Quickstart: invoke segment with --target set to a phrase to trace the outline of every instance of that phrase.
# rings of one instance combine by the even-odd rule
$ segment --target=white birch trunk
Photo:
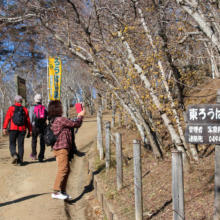
[[[135,59],[131,49],[127,42],[128,41],[123,41],[124,44],[127,49],[128,53],[128,58],[134,66],[134,67],[140,75],[141,80],[143,81],[146,89],[149,90],[151,96],[155,105],[156,105],[159,110],[161,114],[162,120],[163,118],[164,123],[168,130],[171,136],[173,144],[174,143],[176,143],[177,147],[178,150],[182,152],[183,152],[184,163],[185,163],[187,159],[186,156],[185,148],[180,145],[182,142],[179,136],[176,132],[168,117],[166,113],[161,113],[162,112],[163,112],[161,107],[160,104],[159,98],[155,94],[150,82],[147,78],[143,72],[142,68],[137,64],[135,63]]]
[[[164,86],[166,90],[167,96],[170,103],[177,126],[179,134],[185,148],[188,149],[187,154],[190,155],[191,152],[192,156],[196,153],[197,155],[194,159],[198,160],[198,156],[197,152],[194,151],[194,148],[189,148],[185,140],[185,138],[181,123],[177,112],[175,106],[174,101],[170,93],[169,88],[163,66],[161,60],[158,60],[158,64],[163,80]],[[147,36],[154,51],[155,55],[159,54],[158,53],[158,51],[153,41],[152,37],[149,33],[148,27],[147,26],[141,9],[138,7],[138,12],[140,17],[141,23]],[[136,0],[136,6],[138,6],[138,3]],[[189,152],[190,150],[190,153]]]
[[[216,33],[214,33],[209,23],[209,22],[206,21],[205,17],[202,12],[203,11],[198,10],[198,2],[195,0],[176,0],[176,1],[180,6],[180,7],[188,13],[197,23],[201,29],[215,46],[217,47],[219,52],[220,52],[220,40]]]
[[[217,65],[215,59],[213,55],[213,50],[212,52],[211,44],[209,48],[208,45],[205,43],[207,42],[204,42],[204,45],[207,50],[208,53],[210,58],[211,64],[212,74],[212,78],[215,78],[216,75],[217,79],[219,77],[219,73]]]

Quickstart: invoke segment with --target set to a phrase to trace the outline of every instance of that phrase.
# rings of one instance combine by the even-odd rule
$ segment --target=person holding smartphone
[[[72,138],[71,129],[74,128],[78,128],[82,125],[83,119],[86,114],[86,113],[85,109],[78,113],[77,119],[74,121],[72,121],[65,117],[62,117],[63,109],[62,104],[60,101],[56,100],[50,102],[48,108],[48,115],[51,120],[53,133],[58,136],[57,140],[53,147],[53,152],[57,162],[58,166],[58,170],[54,186],[54,192],[53,192],[51,197],[55,199],[71,199],[71,195],[70,197],[66,192],[66,188],[68,179],[70,173],[69,156],[69,152],[72,146]]]

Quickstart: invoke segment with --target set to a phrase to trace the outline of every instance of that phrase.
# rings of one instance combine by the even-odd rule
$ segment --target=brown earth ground
[[[87,154],[94,159],[92,166],[94,170],[99,170],[96,175],[105,193],[105,197],[113,204],[115,208],[114,212],[118,215],[120,220],[134,220],[134,200],[133,157],[132,140],[141,138],[135,126],[126,125],[122,119],[122,126],[118,126],[118,121],[112,131],[112,133],[118,132],[122,133],[122,138],[123,152],[128,162],[128,166],[123,165],[124,178],[123,189],[117,193],[116,178],[116,166],[115,147],[113,143],[111,157],[112,166],[108,173],[105,172],[105,161],[100,161],[96,149],[96,143],[91,144],[96,134],[96,116],[86,118],[76,137],[76,143],[81,153],[75,157],[71,165],[72,171],[68,185],[68,193],[74,198],[65,204],[61,201],[50,198],[57,169],[53,156],[49,149],[46,150],[46,159],[44,163],[32,162],[29,157],[30,151],[30,138],[25,141],[25,157],[26,164],[22,167],[17,167],[10,164],[10,158],[7,140],[2,139],[0,143],[0,219],[67,219],[106,219],[100,209],[100,204],[94,198],[93,188],[87,171],[86,158],[83,154]],[[190,166],[184,170],[184,183],[186,219],[192,220],[213,219],[214,201],[214,145],[197,145],[200,158],[199,164],[192,160]],[[142,145],[143,208],[144,212],[144,219],[172,220],[172,202],[171,151],[172,148],[168,147],[166,152],[163,160],[159,161],[154,159],[151,151],[146,150]],[[199,85],[202,90],[198,90],[192,89],[188,96],[196,96],[186,98],[186,103],[191,104],[216,103],[216,93],[219,86],[219,80],[215,80],[209,79],[206,83]],[[161,131],[165,145],[169,146],[170,143],[168,134],[162,130],[159,122],[158,127]],[[109,112],[105,112],[104,116],[104,120],[111,120]],[[158,120],[157,115],[153,115],[154,120]]]
[[[156,126],[161,133],[166,149],[163,160],[159,161],[154,159],[151,151],[149,151],[142,146],[142,165],[143,203],[144,219],[173,220],[172,194],[171,152],[172,148],[169,135],[161,128],[162,121]],[[118,120],[116,117],[116,126],[112,129],[112,133],[118,132],[122,133],[122,143],[123,153],[128,161],[128,166],[123,165],[124,180],[123,189],[117,193],[116,174],[116,156],[115,147],[112,142],[111,160],[112,164],[110,171],[106,174],[104,161],[99,160],[97,153],[94,153],[95,160],[94,165],[95,169],[100,169],[100,172],[97,176],[104,190],[105,195],[108,199],[115,207],[115,213],[123,220],[135,220],[134,190],[133,155],[132,140],[141,138],[135,126],[127,125],[122,119],[122,126],[118,126]],[[184,181],[185,203],[185,218],[189,220],[204,220],[213,219],[214,203],[214,145],[197,145],[200,158],[199,164],[192,160],[189,167],[184,169]],[[212,79],[208,78],[205,83],[196,86],[200,89],[190,89],[189,94],[185,99],[186,106],[189,104],[207,104],[209,103],[216,104],[216,96],[220,83],[219,79]],[[153,120],[160,120],[156,111],[153,114]]]
[[[78,156],[75,156],[71,164],[72,171],[68,183],[68,194],[72,195],[72,200],[65,203],[61,200],[52,199],[51,194],[53,190],[53,186],[57,170],[57,164],[49,147],[46,148],[45,159],[43,163],[36,161],[30,160],[31,146],[31,138],[25,140],[24,166],[19,167],[11,164],[11,159],[9,151],[9,144],[8,137],[1,138],[0,143],[0,220],[33,220],[42,219],[40,220],[86,219],[99,219],[103,217],[99,209],[99,205],[92,196],[93,187],[90,183],[90,180],[86,171],[86,163],[85,156],[91,146],[91,144],[97,134],[96,124],[96,117],[89,117],[84,119],[83,124],[76,135],[76,142],[79,152]],[[94,212],[92,206],[86,201],[91,199],[95,201],[90,202],[94,207]],[[93,218],[93,213],[96,213]]]

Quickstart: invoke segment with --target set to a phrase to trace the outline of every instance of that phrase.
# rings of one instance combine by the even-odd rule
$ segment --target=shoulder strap
[[[51,120],[51,123],[52,125],[57,117],[52,118],[50,121],[49,119],[49,123]]]

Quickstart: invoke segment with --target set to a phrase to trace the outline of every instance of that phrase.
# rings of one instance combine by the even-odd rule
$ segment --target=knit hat
[[[16,95],[14,99],[15,101],[21,103],[23,98],[21,97],[23,96],[17,95]]]
[[[36,94],[34,98],[34,100],[37,104],[37,102],[42,102],[42,98],[41,94]]]

